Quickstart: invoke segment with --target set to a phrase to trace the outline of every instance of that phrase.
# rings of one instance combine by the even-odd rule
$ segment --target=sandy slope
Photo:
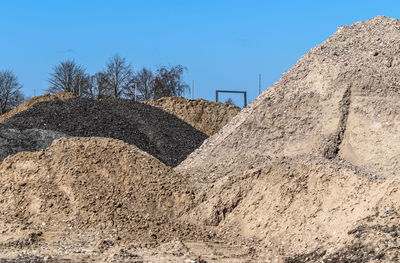
[[[191,181],[191,188],[197,192],[198,203],[187,216],[188,220],[206,225],[217,225],[221,231],[237,233],[244,237],[259,239],[269,251],[271,259],[278,255],[281,260],[295,253],[303,254],[314,251],[313,258],[317,261],[331,257],[338,258],[352,255],[361,262],[365,262],[383,253],[382,258],[387,260],[398,257],[400,251],[371,245],[372,240],[383,240],[379,231],[371,231],[370,236],[361,240],[347,232],[362,225],[363,219],[378,214],[374,220],[386,215],[385,207],[390,207],[389,211],[398,212],[397,180],[400,157],[400,88],[399,84],[400,60],[400,21],[384,17],[377,17],[370,20],[339,28],[337,32],[326,41],[306,54],[275,84],[261,95],[219,132],[205,141],[203,145],[175,169]],[[373,253],[365,254],[349,253],[343,243],[348,244],[358,243],[360,247],[374,249]],[[400,217],[395,217],[392,221],[400,223]],[[325,252],[318,256],[314,250]]]

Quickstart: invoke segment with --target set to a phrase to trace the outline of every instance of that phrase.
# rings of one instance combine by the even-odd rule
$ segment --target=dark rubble
[[[81,98],[75,98],[66,100],[55,99],[51,101],[38,103],[32,107],[10,118],[4,122],[3,128],[23,130],[30,129],[38,129],[54,131],[75,137],[105,137],[119,139],[135,146],[157,158],[168,166],[176,166],[182,161],[193,151],[200,146],[207,136],[182,120],[160,109],[141,103],[119,99],[110,99],[98,101]]]
[[[49,130],[33,129],[20,130],[16,129],[9,129],[4,125],[0,124],[0,162],[5,158],[10,155],[15,154],[19,152],[26,151],[38,151],[46,148],[50,146],[53,140],[68,136],[62,133]]]

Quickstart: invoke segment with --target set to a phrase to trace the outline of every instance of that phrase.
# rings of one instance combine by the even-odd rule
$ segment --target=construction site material
[[[161,109],[176,116],[194,127],[200,131],[210,136],[216,133],[232,119],[236,115],[240,112],[240,108],[232,104],[211,102],[203,99],[188,99],[181,97],[165,97],[160,99],[145,101],[144,103]]]
[[[174,116],[160,109],[141,103],[119,99],[109,99],[100,101],[78,98],[65,100],[54,99],[50,101],[38,103],[6,120],[3,124],[8,128],[23,129],[41,129],[57,131],[71,136],[86,137],[106,137],[119,139],[136,146],[154,156],[169,166],[175,166],[183,160],[208,137],[190,125]]]
[[[76,96],[71,93],[67,92],[60,92],[58,93],[53,95],[49,94],[45,94],[40,96],[34,97],[28,100],[24,103],[16,108],[2,115],[0,115],[0,123],[4,122],[7,119],[25,110],[29,109],[33,105],[37,103],[46,101],[50,101],[57,98],[58,99],[68,99],[76,97]]]
[[[64,137],[69,137],[64,134],[48,130],[32,129],[22,130],[10,129],[4,128],[2,124],[0,124],[0,162],[5,158],[10,155],[15,154],[19,152],[26,151],[38,151],[46,148],[50,146],[53,140]]]
[[[0,250],[10,251],[27,247],[40,249],[47,248],[49,254],[72,247],[82,252],[90,246],[98,254],[117,244],[132,245],[138,243],[151,247],[160,243],[182,238],[195,240],[206,238],[210,234],[176,220],[191,199],[191,195],[184,192],[182,180],[172,170],[150,155],[117,139],[95,138],[65,138],[57,140],[46,150],[32,153],[26,152],[7,157],[0,165],[0,228],[2,232],[0,239]]]
[[[339,258],[361,263],[367,259],[365,252],[352,254],[343,243],[374,250],[367,260],[377,257],[387,260],[400,257],[395,243],[385,246],[374,246],[387,239],[378,228],[370,233],[371,238],[359,238],[352,229],[362,228],[364,218],[369,218],[371,227],[387,224],[400,224],[400,217],[385,217],[385,206],[398,213],[399,196],[395,195],[400,157],[400,87],[399,83],[400,61],[399,51],[400,31],[400,21],[384,17],[377,17],[367,21],[340,27],[337,32],[326,41],[306,54],[276,83],[236,116],[218,133],[209,139],[175,169],[189,179],[191,188],[199,199],[197,204],[187,215],[187,219],[207,225],[215,225],[222,231],[237,233],[246,238],[253,238],[265,243],[270,259],[277,257],[282,259],[296,253],[307,262],[313,261],[305,256],[315,250],[325,252],[314,258],[316,262],[337,258],[333,262]]]
[[[32,153],[20,153],[6,158],[0,165],[0,257],[21,263],[25,252],[28,260],[46,260],[54,258],[71,262],[133,262],[137,261],[170,262],[398,262],[400,258],[400,204],[400,180],[398,173],[400,158],[400,21],[380,16],[367,21],[341,27],[329,39],[306,54],[275,84],[239,113],[221,130],[208,139],[185,160],[173,169],[134,146],[118,140],[103,138],[69,138],[56,140],[48,150]],[[143,148],[166,163],[178,157],[182,159],[180,147],[205,138],[196,135],[192,126],[180,126],[183,121],[155,107],[119,100],[92,101],[80,99],[39,103],[5,121],[4,128],[37,128],[55,130],[69,135],[117,137]],[[188,131],[181,141],[179,135]]]

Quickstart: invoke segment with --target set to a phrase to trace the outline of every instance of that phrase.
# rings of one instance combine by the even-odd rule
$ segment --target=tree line
[[[75,95],[94,99],[113,98],[123,98],[140,101],[156,99],[167,96],[182,96],[186,90],[189,90],[189,86],[184,82],[182,76],[186,68],[181,65],[170,67],[161,66],[154,72],[149,69],[145,68],[135,72],[130,64],[122,57],[115,55],[108,60],[104,69],[92,75],[88,74],[83,67],[72,60],[63,61],[54,67],[49,79],[50,86],[46,91],[50,93],[65,92],[70,92]]]
[[[162,66],[153,71],[144,67],[138,71],[134,71],[133,67],[127,62],[125,58],[116,54],[108,60],[104,69],[92,75],[86,72],[84,67],[73,60],[62,61],[53,67],[48,80],[50,85],[45,91],[52,94],[59,92],[70,92],[77,96],[94,99],[115,98],[122,98],[140,101],[157,99],[162,97],[183,96],[185,92],[190,90],[189,86],[183,81],[183,74],[186,68],[180,65],[170,67]],[[21,91],[22,86],[19,81],[17,76],[10,70],[0,70],[0,114],[3,114],[24,102],[27,98]]]
[[[17,77],[12,71],[8,70],[2,70],[0,73],[0,114],[3,114],[12,109],[16,107],[25,101],[25,95],[19,90],[23,87],[19,82]]]

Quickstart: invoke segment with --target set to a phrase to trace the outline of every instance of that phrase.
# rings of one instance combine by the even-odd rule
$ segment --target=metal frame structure
[[[244,95],[244,107],[248,106],[247,105],[247,92],[245,91],[238,91],[222,90],[216,90],[216,102],[218,102],[218,94],[221,93],[240,93]]]

